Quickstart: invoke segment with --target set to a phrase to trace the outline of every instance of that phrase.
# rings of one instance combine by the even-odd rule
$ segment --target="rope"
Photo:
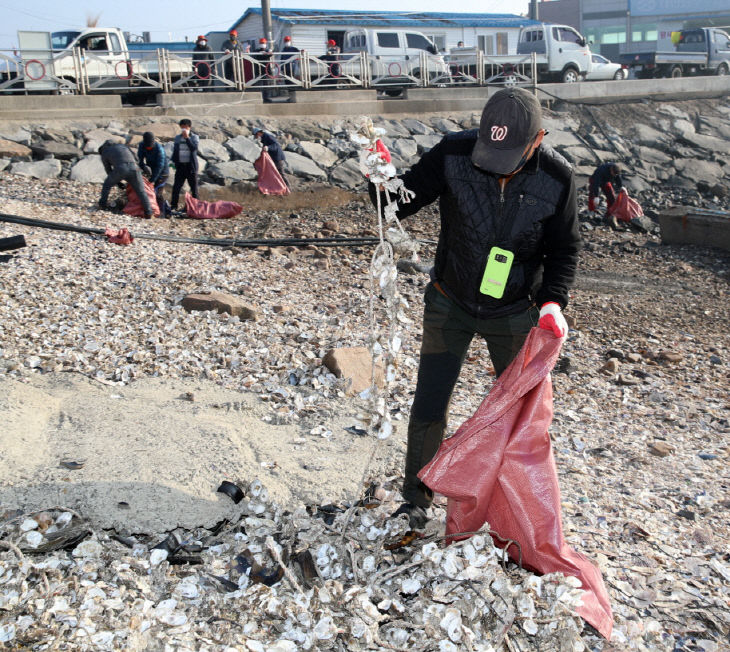
[[[263,246],[279,247],[288,246],[305,246],[311,244],[321,246],[364,246],[377,244],[379,240],[373,237],[364,237],[300,238],[262,239],[209,239],[143,233],[139,234],[133,234],[136,239],[142,239],[190,244],[201,244],[210,246],[252,248]],[[105,229],[81,226],[71,224],[47,221],[0,213],[0,221],[34,227],[93,235],[105,235]]]

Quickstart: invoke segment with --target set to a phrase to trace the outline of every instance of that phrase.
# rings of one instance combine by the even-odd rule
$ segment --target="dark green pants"
[[[477,319],[470,315],[431,285],[426,289],[421,350],[417,384],[408,427],[408,441],[403,496],[405,500],[425,508],[431,504],[432,493],[417,477],[418,472],[432,459],[441,444],[447,424],[448,406],[470,343],[477,333],[485,339],[497,377],[504,371],[520,350],[531,328],[537,324],[539,310],[535,307],[519,313],[492,319]]]

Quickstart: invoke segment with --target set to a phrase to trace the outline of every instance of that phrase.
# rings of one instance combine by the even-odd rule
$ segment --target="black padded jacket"
[[[572,169],[565,159],[551,148],[541,145],[526,165],[501,188],[499,177],[481,170],[471,162],[471,153],[479,131],[475,129],[447,135],[401,177],[406,187],[416,194],[410,202],[399,204],[398,218],[414,215],[420,208],[440,199],[441,226],[432,277],[446,294],[471,315],[478,318],[496,318],[525,310],[534,303],[540,306],[552,300],[565,308],[575,276],[580,245],[575,184]],[[514,252],[514,258],[503,297],[498,299],[482,294],[480,287],[490,250],[495,246]],[[369,184],[371,199],[376,200],[374,185]]]

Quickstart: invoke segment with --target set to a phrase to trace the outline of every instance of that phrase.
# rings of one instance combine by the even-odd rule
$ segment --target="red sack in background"
[[[562,341],[547,330],[534,327],[516,358],[496,382],[474,415],[464,423],[452,437],[443,442],[435,457],[418,475],[429,488],[448,497],[446,534],[478,531],[485,522],[502,537],[519,542],[523,565],[544,574],[558,572],[574,576],[581,580],[584,592],[578,614],[609,640],[612,630],[613,616],[600,571],[584,556],[569,547],[563,537],[560,506],[560,493],[548,429],[552,419],[552,387],[549,375],[558,357]],[[514,559],[518,557],[515,545],[507,550]]]
[[[200,219],[216,219],[233,217],[241,213],[243,208],[240,204],[230,201],[223,201],[209,202],[197,199],[186,193],[185,198],[186,212],[188,217]]]
[[[141,201],[134,190],[128,182],[126,185],[127,202],[123,210],[124,213],[132,216],[145,217],[144,209]],[[147,179],[143,178],[143,184],[153,212],[154,217],[159,216],[160,212],[156,199],[154,187]]]
[[[126,227],[119,230],[115,230],[110,227],[107,227],[104,234],[107,238],[108,242],[123,245],[127,245],[132,243],[134,239],[133,237]]]
[[[262,150],[262,152],[258,159],[254,162],[254,166],[258,174],[258,187],[261,192],[266,195],[286,195],[290,193],[289,189],[279,173],[273,161],[266,151]]]
[[[644,215],[643,210],[638,202],[629,196],[626,190],[622,188],[613,204],[608,208],[608,214],[616,217],[617,220],[623,222],[631,222],[632,219]]]

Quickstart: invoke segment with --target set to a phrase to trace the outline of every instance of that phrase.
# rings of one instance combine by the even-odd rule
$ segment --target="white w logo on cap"
[[[508,132],[508,128],[506,125],[498,126],[496,125],[491,127],[491,141],[503,141],[506,137]]]

